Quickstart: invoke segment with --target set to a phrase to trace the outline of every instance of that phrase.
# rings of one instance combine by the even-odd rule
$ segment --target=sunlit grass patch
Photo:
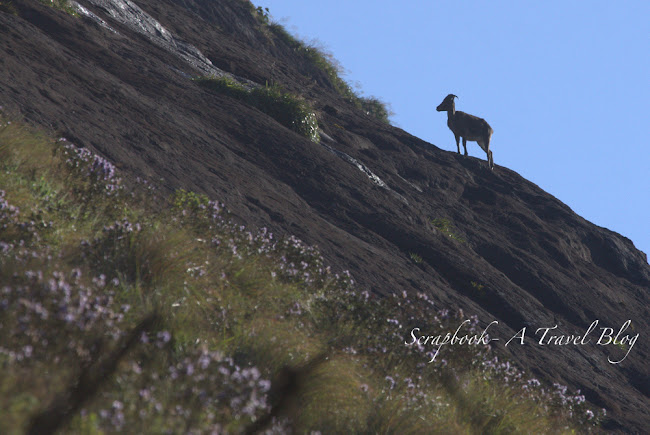
[[[14,15],[18,16],[18,11],[15,6],[11,0],[3,0],[5,1],[0,1],[0,12]]]
[[[457,234],[456,234],[454,225],[453,225],[452,221],[446,218],[437,218],[431,220],[432,225],[438,230],[449,237],[461,243],[466,243],[466,240]]]
[[[361,96],[363,97],[358,97],[358,104],[363,111],[368,115],[373,117],[381,121],[386,124],[390,124],[390,117],[394,114],[389,105],[389,104],[383,101],[376,97],[365,97]]]
[[[199,77],[194,79],[195,82],[208,89],[240,100],[245,100],[248,98],[249,92],[243,85],[234,79],[226,75],[219,77]]]
[[[416,264],[421,264],[423,261],[422,257],[416,253],[410,252],[409,254],[409,258]]]
[[[246,102],[272,117],[281,124],[291,129],[315,142],[319,142],[318,123],[314,111],[303,98],[287,92],[275,85],[259,86],[248,90],[242,85],[228,76],[220,77],[202,77],[194,80],[200,85],[211,90]]]
[[[42,4],[53,7],[53,8],[64,12],[68,14],[73,16],[78,17],[79,15],[75,8],[72,5],[69,0],[39,0]]]
[[[305,101],[301,98],[286,92],[275,86],[255,87],[250,94],[250,101],[252,101],[253,105],[271,116],[279,122],[284,125],[309,138],[315,142],[319,142],[320,138],[318,131],[318,123],[314,112]]]

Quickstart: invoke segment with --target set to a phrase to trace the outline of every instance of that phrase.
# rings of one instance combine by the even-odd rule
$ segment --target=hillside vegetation
[[[477,317],[464,318],[462,311],[435,310],[425,294],[379,298],[356,286],[349,272],[334,273],[324,262],[317,249],[293,237],[278,239],[265,229],[252,232],[232,221],[224,204],[181,189],[168,198],[145,180],[125,184],[113,164],[63,139],[56,140],[5,119],[0,124],[0,282],[0,433],[37,433],[61,427],[65,433],[205,433],[210,431],[236,433],[266,430],[276,433],[320,431],[324,433],[563,433],[591,431],[599,419],[578,394],[568,394],[565,387],[544,385],[507,363],[497,360],[486,346],[444,346],[434,363],[428,363],[435,348],[404,345],[412,328],[425,320],[435,334],[451,332],[465,319],[469,333],[479,334]]]

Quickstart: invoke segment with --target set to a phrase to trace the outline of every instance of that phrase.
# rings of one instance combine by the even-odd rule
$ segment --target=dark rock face
[[[246,3],[238,0],[134,0],[140,10],[154,21],[144,30],[110,14],[110,7],[125,0],[80,0],[89,13],[77,19],[32,0],[15,0],[18,16],[0,13],[0,105],[110,159],[127,174],[151,178],[170,191],[179,187],[205,193],[226,203],[242,223],[296,236],[318,246],[332,265],[350,270],[360,286],[382,294],[393,292],[427,292],[443,307],[461,308],[486,324],[498,319],[496,349],[539,376],[583,390],[589,401],[609,409],[608,429],[628,432],[643,431],[650,419],[648,378],[650,267],[645,256],[628,239],[586,221],[561,202],[509,169],[498,166],[491,172],[483,161],[441,150],[405,132],[368,117],[337,94],[327,75],[314,68],[304,56],[258,23]],[[258,83],[274,82],[304,97],[315,107],[324,138],[321,146],[306,139],[256,109],[234,99],[209,92],[188,79],[208,71],[231,74]],[[640,339],[621,364],[610,364],[606,358],[621,359],[620,348],[596,345],[602,327],[612,327],[615,334],[628,318]],[[558,325],[557,333],[583,334],[594,320],[600,320],[590,345],[541,346],[534,340],[536,328]],[[528,328],[526,345],[503,343],[524,327]],[[433,224],[432,219],[448,219],[453,237]],[[423,259],[419,265],[410,260],[411,252]]]

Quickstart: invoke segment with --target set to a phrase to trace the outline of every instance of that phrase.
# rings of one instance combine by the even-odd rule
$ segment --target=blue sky
[[[458,95],[457,109],[485,118],[494,129],[491,146],[496,164],[510,168],[551,193],[589,221],[629,237],[639,249],[650,255],[650,1],[529,2],[481,1],[344,1],[252,0],[255,5],[269,8],[272,19],[303,40],[315,43],[333,55],[345,70],[344,78],[367,96],[376,96],[391,105],[395,125],[443,149],[456,151],[455,140],[446,125],[446,115],[434,109],[449,92]],[[467,144],[470,155],[485,158],[485,153],[473,142]]]

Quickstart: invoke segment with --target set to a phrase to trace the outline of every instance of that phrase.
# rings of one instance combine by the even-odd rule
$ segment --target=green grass
[[[484,285],[476,282],[475,281],[471,281],[470,283],[472,287],[473,288],[479,291],[479,292],[483,290],[484,289]]]
[[[79,15],[74,7],[71,5],[69,0],[38,0],[43,4],[49,6],[73,16],[78,17]]]
[[[403,345],[416,325],[435,335],[455,329],[464,317],[460,312],[436,309],[425,294],[379,298],[356,286],[348,272],[332,272],[317,250],[292,237],[277,239],[265,229],[252,232],[233,223],[225,206],[200,194],[180,190],[171,197],[161,196],[150,184],[124,185],[109,163],[64,141],[54,141],[19,124],[0,121],[0,367],[0,433],[21,433],[29,426],[37,432],[59,428],[62,433],[238,433],[258,425],[281,432],[368,433],[569,433],[593,428],[580,398],[529,379],[522,371],[493,357],[488,348],[450,347],[443,349],[436,363],[428,364],[430,350]],[[478,319],[472,318],[470,330],[479,331]]]
[[[238,82],[227,76],[220,77],[203,77],[195,79],[198,84],[208,89],[243,101],[253,106],[272,117],[281,124],[291,129],[315,142],[320,142],[317,119],[313,110],[304,99],[289,93],[274,85],[270,86],[258,87],[248,90]]]
[[[18,16],[18,12],[15,6],[12,1],[8,0],[3,0],[5,1],[0,1],[0,13],[5,13],[14,15]]]
[[[437,218],[431,220],[432,225],[438,230],[449,237],[461,243],[466,243],[465,239],[455,233],[454,226],[450,219],[442,218]]]
[[[393,113],[389,108],[390,107],[386,103],[375,97],[357,97],[358,106],[368,115],[376,118],[386,124],[390,124],[390,118]]]

